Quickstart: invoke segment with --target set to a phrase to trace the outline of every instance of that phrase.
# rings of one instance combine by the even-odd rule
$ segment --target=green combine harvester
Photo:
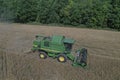
[[[39,35],[37,35],[35,40],[33,42],[33,46],[32,51],[34,52],[38,51],[39,53],[39,57],[42,59],[47,59],[45,58],[50,57],[57,58],[58,61],[62,63],[64,63],[68,60],[70,60],[74,63],[71,64],[74,66],[78,66],[85,67],[87,64],[87,49],[84,48],[80,49],[77,50],[76,53],[77,56],[75,58],[73,55],[71,51],[72,51],[72,45],[74,44],[75,40],[69,38],[65,38],[65,36],[55,35],[54,35],[50,37],[46,37]]]

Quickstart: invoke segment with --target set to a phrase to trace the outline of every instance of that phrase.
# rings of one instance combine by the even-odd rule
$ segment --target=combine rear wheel
[[[47,57],[47,53],[42,51],[40,51],[39,56],[41,59],[46,59]]]

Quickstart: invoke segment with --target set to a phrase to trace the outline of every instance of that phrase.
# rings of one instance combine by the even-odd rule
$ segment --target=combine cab
[[[71,52],[72,50],[72,45],[73,45],[75,41],[74,40],[69,38],[65,38],[64,36],[60,36],[56,35],[50,37],[46,37],[39,35],[37,35],[35,40],[33,42],[33,46],[32,51],[34,52],[38,51],[36,52],[39,52],[39,57],[42,59],[47,59],[45,58],[50,57],[57,58],[58,61],[64,63],[68,60],[70,60],[74,63],[71,65],[76,66],[80,66],[85,67],[87,64],[87,50],[84,48],[80,49],[76,51],[77,56],[75,58]]]

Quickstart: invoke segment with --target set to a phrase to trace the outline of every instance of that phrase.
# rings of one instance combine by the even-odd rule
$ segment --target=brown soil
[[[120,80],[120,32],[107,31],[103,30],[84,29],[76,28],[54,27],[52,26],[28,25],[18,24],[10,24],[0,23],[0,80]],[[36,53],[32,54],[25,54],[31,49],[32,45],[32,41],[33,41],[36,34],[42,34],[46,36],[50,36],[55,34],[64,35],[67,37],[74,38],[76,41],[73,51],[81,47],[84,47],[88,49],[88,65],[86,69],[85,69],[78,67],[73,67],[71,66],[71,62],[69,61],[65,64],[60,63],[55,59],[47,58],[49,59],[43,60],[39,59]]]

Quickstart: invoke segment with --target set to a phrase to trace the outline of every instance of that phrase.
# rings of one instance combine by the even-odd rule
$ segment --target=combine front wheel
[[[67,59],[66,55],[62,54],[60,54],[57,58],[58,61],[64,63],[68,60]]]

